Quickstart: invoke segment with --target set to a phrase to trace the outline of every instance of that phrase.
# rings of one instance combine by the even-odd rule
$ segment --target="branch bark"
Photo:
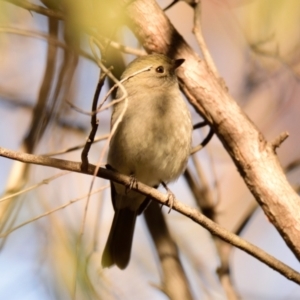
[[[300,199],[288,182],[275,153],[272,143],[267,142],[262,134],[240,108],[224,87],[209,71],[204,63],[176,30],[163,12],[154,0],[137,0],[130,3],[128,0],[122,0],[128,3],[126,11],[129,25],[148,53],[154,52],[163,53],[174,58],[184,58],[185,62],[179,73],[179,77],[183,90],[194,107],[210,124],[234,162],[249,189],[264,211],[269,220],[276,228],[297,258],[300,259]]]

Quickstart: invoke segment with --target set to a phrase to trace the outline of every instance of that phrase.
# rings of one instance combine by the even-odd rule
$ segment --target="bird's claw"
[[[170,208],[169,209],[168,213],[170,213],[173,207],[175,201],[175,197],[174,193],[170,190],[164,182],[162,182],[162,186],[163,185],[167,192],[167,197],[166,204],[168,204]]]
[[[125,192],[127,194],[131,189],[135,187],[136,188],[138,188],[138,184],[137,179],[133,176],[135,175],[130,175],[130,180],[129,184],[126,185],[126,189]]]

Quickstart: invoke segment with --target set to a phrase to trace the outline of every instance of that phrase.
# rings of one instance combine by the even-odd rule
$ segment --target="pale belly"
[[[130,120],[120,123],[120,128],[112,139],[108,159],[110,165],[121,173],[128,175],[132,175],[139,181],[151,186],[158,185],[163,181],[167,183],[178,178],[185,168],[190,153],[191,143],[191,120],[186,117],[186,112],[184,111],[177,116],[181,119],[175,119],[173,123],[168,122],[164,119],[156,120],[152,119],[146,120],[141,119],[140,124],[136,122],[131,124]]]

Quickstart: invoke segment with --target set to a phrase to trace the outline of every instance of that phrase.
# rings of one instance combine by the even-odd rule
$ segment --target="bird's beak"
[[[174,61],[174,69],[178,68],[181,64],[182,66],[182,63],[186,60],[184,59],[177,59],[175,60]]]

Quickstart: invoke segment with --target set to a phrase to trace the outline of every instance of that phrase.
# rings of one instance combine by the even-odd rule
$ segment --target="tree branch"
[[[172,205],[172,209],[184,215],[208,230],[214,235],[244,251],[256,258],[284,276],[288,279],[300,284],[300,274],[291,268],[259,248],[235,235],[206,217],[197,210],[186,205],[174,198]],[[30,163],[38,165],[46,166],[94,176],[94,173],[97,167],[94,165],[89,164],[88,168],[83,172],[81,169],[81,162],[76,162],[53,158],[17,152],[0,147],[0,156],[26,163]],[[138,182],[132,189],[139,192],[144,195],[151,198],[164,205],[170,206],[167,195],[163,194],[154,188],[148,186],[140,182]],[[98,169],[97,176],[106,179],[125,185],[129,186],[131,181],[131,177],[113,171],[102,168]]]

